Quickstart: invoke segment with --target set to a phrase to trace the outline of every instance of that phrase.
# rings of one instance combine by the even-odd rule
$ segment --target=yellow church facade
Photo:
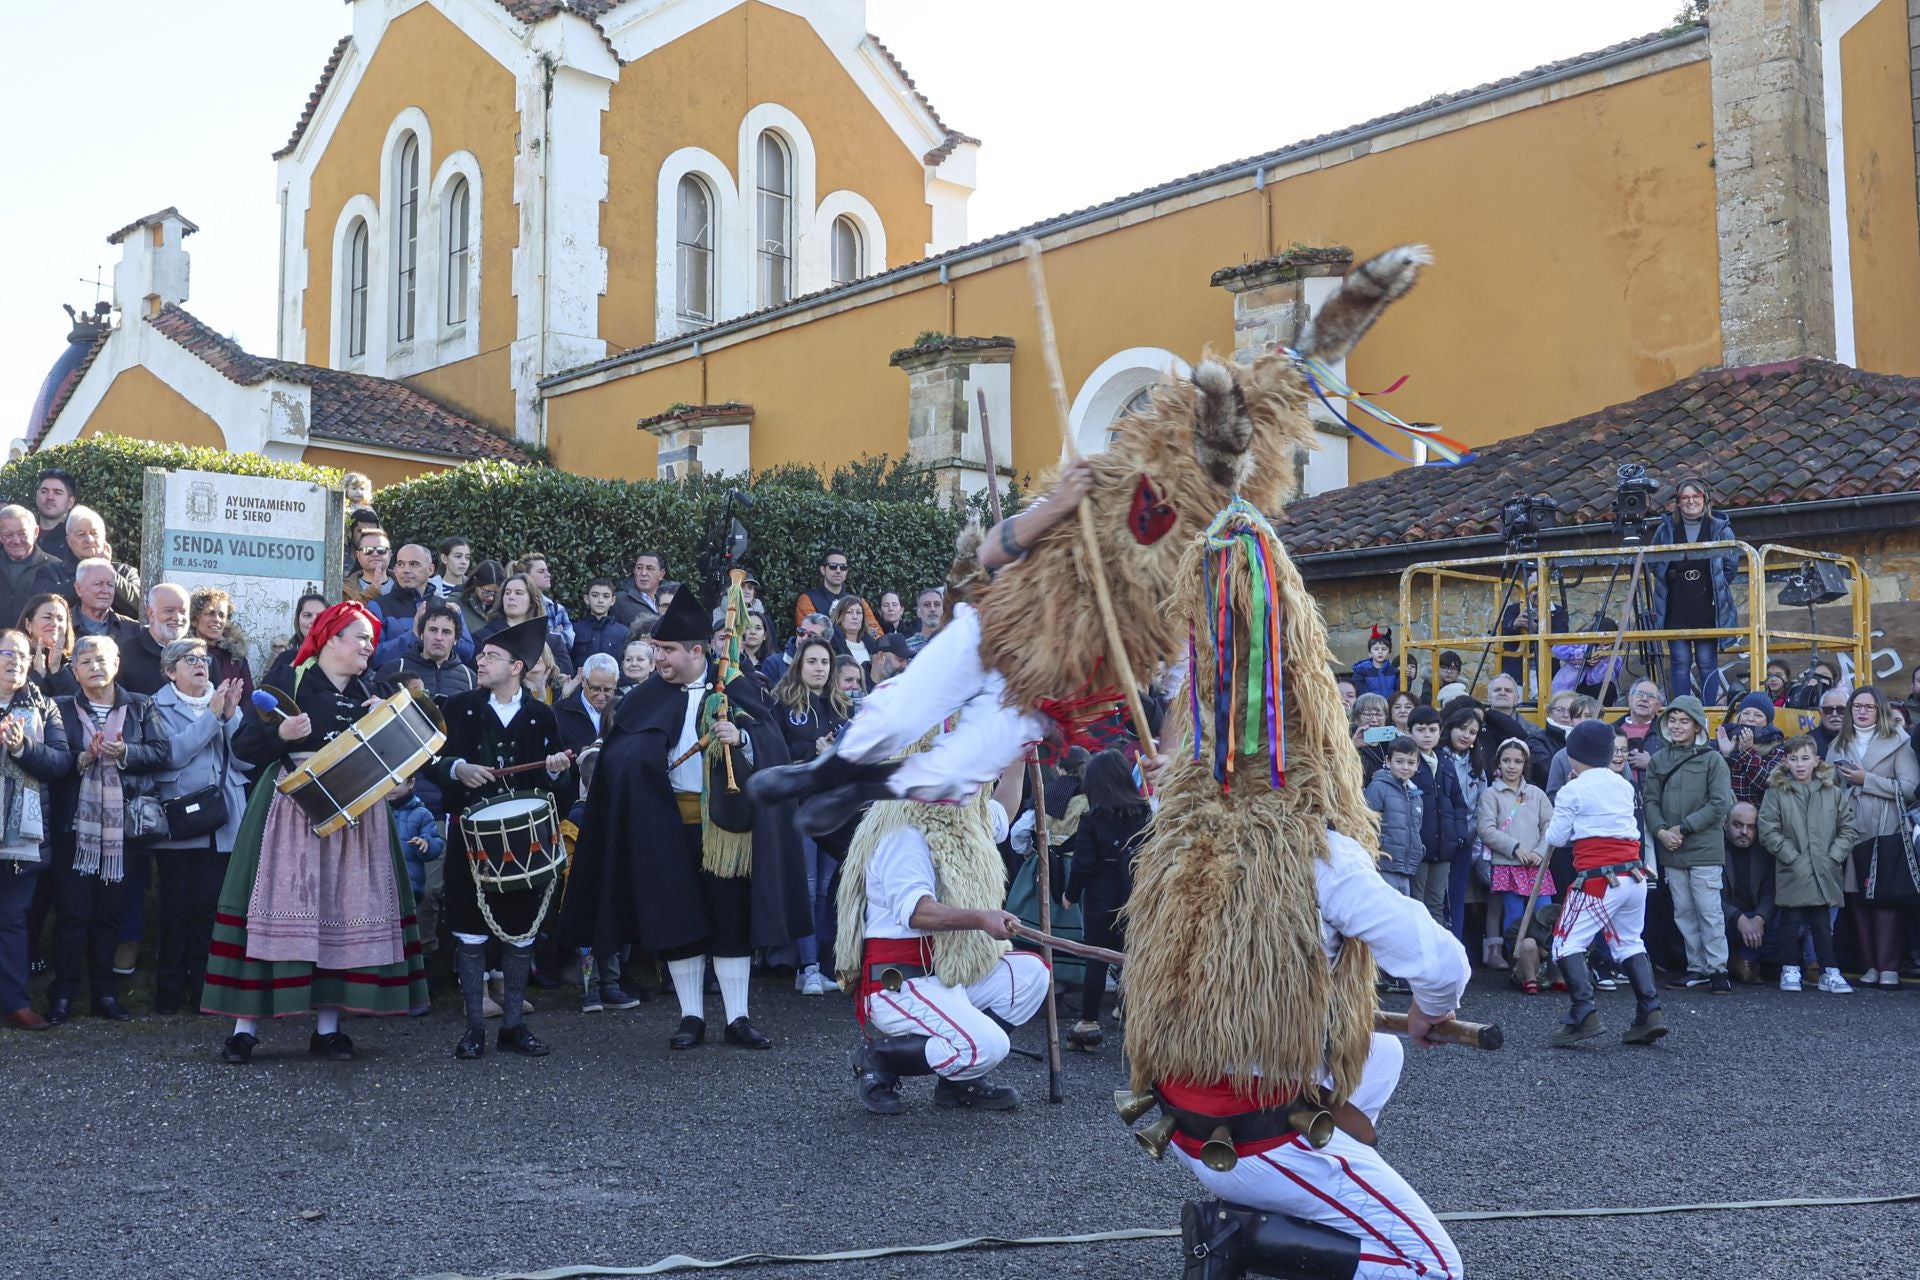
[[[1908,0],[1715,0],[1708,22],[1614,46],[985,240],[969,241],[965,214],[980,143],[947,124],[866,25],[863,0],[353,0],[351,22],[277,163],[282,234],[277,352],[215,356],[251,399],[177,370],[186,297],[177,223],[143,227],[115,327],[33,444],[110,429],[316,458],[364,456],[379,480],[535,443],[568,471],[630,478],[903,455],[934,468],[957,490],[985,483],[981,405],[1003,470],[1038,476],[1060,450],[1021,241],[1041,242],[1076,437],[1086,449],[1151,381],[1213,350],[1247,355],[1293,334],[1354,254],[1415,240],[1432,246],[1437,263],[1343,372],[1365,391],[1403,383],[1382,405],[1479,445],[1641,395],[1705,369],[1819,355],[1882,372],[1920,373],[1920,207]],[[1401,465],[1354,440],[1330,417],[1306,487],[1332,489]],[[358,415],[322,411],[326,393],[444,415],[437,430],[402,421],[376,440]],[[297,430],[272,428],[275,379],[314,398]]]

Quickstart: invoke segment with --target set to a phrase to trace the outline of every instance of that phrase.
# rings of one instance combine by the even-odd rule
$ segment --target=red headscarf
[[[357,619],[364,618],[372,627],[373,641],[377,644],[382,628],[381,620],[360,602],[346,601],[329,607],[316,618],[302,642],[293,664],[298,667],[314,657],[323,645]]]

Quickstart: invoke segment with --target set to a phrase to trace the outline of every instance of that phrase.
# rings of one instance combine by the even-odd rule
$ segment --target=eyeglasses
[[[830,571],[847,571],[850,565],[846,562],[833,563],[829,562],[824,565],[824,568]]]
[[[180,665],[199,668],[210,668],[211,664],[210,657],[204,654],[189,654],[181,657],[178,661]]]
[[[0,649],[0,661],[12,661],[16,662],[25,660],[25,655],[16,650],[10,649]]]

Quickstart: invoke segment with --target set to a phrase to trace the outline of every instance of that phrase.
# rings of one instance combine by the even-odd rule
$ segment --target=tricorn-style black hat
[[[541,660],[548,638],[547,620],[543,617],[529,619],[502,629],[480,642],[482,647],[495,647],[522,662],[529,670]]]
[[[654,627],[652,638],[657,641],[710,644],[714,628],[711,619],[711,612],[689,585],[683,583]]]

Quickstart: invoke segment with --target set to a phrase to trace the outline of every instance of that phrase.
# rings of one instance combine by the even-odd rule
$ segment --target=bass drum
[[[545,888],[560,875],[566,864],[566,849],[559,836],[559,820],[552,798],[543,791],[516,792],[467,807],[459,819],[473,878],[482,892],[501,893],[521,892]]]
[[[307,817],[313,834],[324,839],[352,823],[431,759],[445,742],[444,730],[412,694],[403,690],[372,708],[363,717],[286,774],[276,784],[278,791],[291,797]]]

